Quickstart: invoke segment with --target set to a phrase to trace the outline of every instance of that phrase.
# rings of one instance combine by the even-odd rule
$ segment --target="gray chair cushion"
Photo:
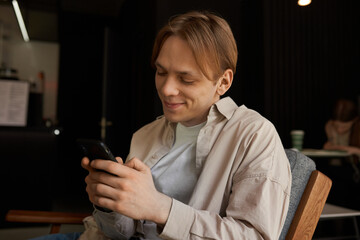
[[[290,226],[298,205],[308,181],[311,174],[316,168],[315,162],[311,159],[307,157],[300,152],[288,149],[284,149],[289,160],[292,174],[292,183],[291,190],[289,207],[287,215],[283,229],[281,234],[279,238],[281,240],[285,239],[287,233]]]

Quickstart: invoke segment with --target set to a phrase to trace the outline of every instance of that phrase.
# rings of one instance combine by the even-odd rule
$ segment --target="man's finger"
[[[121,157],[115,157],[115,159],[116,159],[118,163],[123,164],[123,161]]]
[[[146,171],[148,170],[148,166],[143,163],[142,161],[135,157],[131,159],[131,160],[124,164],[126,166],[130,168],[132,168],[139,171]]]
[[[122,165],[120,160],[120,164],[117,162],[112,161],[110,160],[96,159],[92,161],[91,160],[90,166],[98,170],[102,170],[109,173],[116,175],[117,175],[117,168]]]
[[[81,166],[85,169],[89,171],[90,171],[91,166],[90,168],[90,162],[89,158],[85,157],[83,157],[81,161]]]

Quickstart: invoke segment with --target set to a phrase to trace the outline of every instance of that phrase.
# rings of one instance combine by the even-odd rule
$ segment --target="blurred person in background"
[[[338,150],[345,151],[352,155],[356,155],[360,156],[360,121],[355,103],[353,101],[346,99],[340,99],[336,101],[333,111],[332,118],[328,120],[325,126],[325,130],[327,138],[327,140],[323,147],[324,149],[329,150]]]

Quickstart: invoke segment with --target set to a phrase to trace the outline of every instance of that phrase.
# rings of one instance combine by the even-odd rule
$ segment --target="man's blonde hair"
[[[222,75],[226,69],[231,69],[235,74],[238,53],[235,39],[228,23],[222,18],[214,14],[207,12],[192,11],[190,12],[172,17],[168,23],[159,32],[155,40],[151,61],[153,66],[155,66],[155,62],[164,43],[170,36],[177,36],[186,41],[194,54],[195,59],[203,74],[209,79],[215,80]],[[209,75],[213,72],[213,76]]]

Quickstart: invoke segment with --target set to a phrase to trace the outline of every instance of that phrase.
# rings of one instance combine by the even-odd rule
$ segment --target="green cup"
[[[294,148],[300,151],[302,151],[303,146],[304,132],[303,130],[293,130],[289,133],[291,134],[292,144],[292,148]]]

